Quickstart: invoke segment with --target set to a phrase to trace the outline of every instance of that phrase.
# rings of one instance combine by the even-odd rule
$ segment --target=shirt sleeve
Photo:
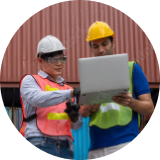
[[[47,107],[56,105],[64,102],[72,98],[71,96],[71,92],[70,90],[66,90],[50,91],[42,91],[40,87],[38,85],[36,81],[31,75],[27,75],[22,81],[21,87],[20,90],[21,96],[29,103],[34,107],[46,108]]]
[[[134,91],[134,95],[136,98],[141,95],[145,94],[150,93],[150,90],[149,85],[147,79],[140,66],[139,66],[136,62],[134,66],[133,81]]]

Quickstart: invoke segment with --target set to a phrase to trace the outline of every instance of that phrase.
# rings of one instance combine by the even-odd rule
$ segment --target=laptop
[[[84,58],[80,58],[78,61],[79,70],[81,94],[79,100],[79,105],[100,104],[114,102],[110,99],[114,96],[119,95],[119,93],[127,93],[129,89],[130,85],[129,75],[128,58],[128,54],[124,53],[124,54],[111,55],[95,57]]]

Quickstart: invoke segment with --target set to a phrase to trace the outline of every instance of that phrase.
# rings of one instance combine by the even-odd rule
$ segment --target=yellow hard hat
[[[90,41],[98,39],[112,36],[114,38],[115,36],[113,31],[107,23],[101,21],[97,21],[91,25],[88,31],[88,35],[87,36],[86,41]]]

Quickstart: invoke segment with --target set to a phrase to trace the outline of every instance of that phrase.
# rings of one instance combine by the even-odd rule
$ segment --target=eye
[[[49,57],[48,58],[48,62],[51,63],[55,63],[59,60],[57,58]]]
[[[58,60],[58,58],[53,58],[52,60],[53,62],[57,62]]]
[[[101,45],[105,46],[109,44],[108,43],[106,42]]]
[[[66,61],[66,57],[61,57],[60,60],[64,62]]]
[[[98,48],[98,45],[94,45],[93,48],[96,49]]]

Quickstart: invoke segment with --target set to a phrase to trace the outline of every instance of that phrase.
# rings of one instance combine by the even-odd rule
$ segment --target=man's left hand
[[[112,99],[114,102],[119,104],[123,106],[126,106],[130,107],[130,105],[133,101],[133,98],[131,94],[130,93],[130,92],[126,93],[120,93],[119,96],[116,96],[112,97]]]
[[[71,101],[66,102],[66,109],[63,111],[67,113],[70,118],[72,122],[76,122],[77,121],[79,116],[79,112],[80,106],[75,104],[70,100]]]

